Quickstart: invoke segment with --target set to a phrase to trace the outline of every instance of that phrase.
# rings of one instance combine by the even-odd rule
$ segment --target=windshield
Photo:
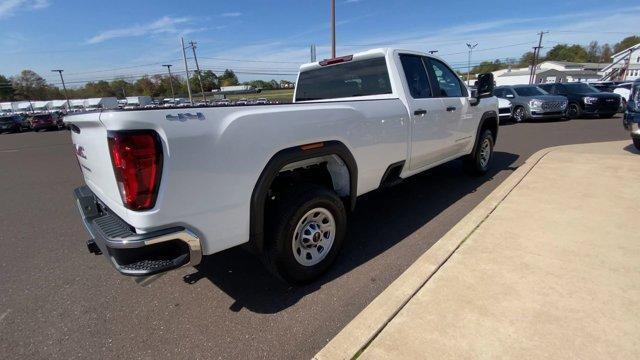
[[[583,83],[565,83],[564,85],[567,90],[572,93],[581,94],[596,93],[600,92],[598,89],[590,85]]]
[[[304,101],[351,97],[385,94],[390,94],[392,91],[385,59],[383,57],[344,63],[312,70],[301,72],[299,78],[298,90],[296,92],[296,101]]]
[[[530,96],[543,95],[547,95],[548,93],[544,90],[536,86],[530,86],[528,87],[518,87],[514,88],[515,92],[520,96]]]

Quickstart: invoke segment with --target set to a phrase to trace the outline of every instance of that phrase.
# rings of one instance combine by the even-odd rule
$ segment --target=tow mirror
[[[477,95],[478,99],[487,98],[493,96],[493,91],[495,86],[494,77],[492,73],[484,73],[478,75],[477,86],[476,85],[477,91]]]

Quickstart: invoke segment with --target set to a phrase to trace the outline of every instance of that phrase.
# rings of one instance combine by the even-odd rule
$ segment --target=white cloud
[[[185,34],[203,30],[190,28],[179,29],[177,25],[185,25],[192,22],[192,19],[187,17],[174,17],[166,16],[150,23],[141,25],[137,24],[129,27],[122,28],[103,31],[87,40],[86,43],[91,44],[97,44],[112,39],[130,37],[137,37],[155,34],[176,34],[181,33]]]
[[[221,16],[224,17],[238,17],[242,16],[242,13],[240,12],[228,12],[226,13],[222,13]]]
[[[51,4],[48,0],[0,0],[0,19],[7,18],[13,16],[17,12],[27,10],[38,10],[46,8]]]
[[[358,3],[363,1],[361,0],[345,0],[344,2],[345,4],[354,3]]]

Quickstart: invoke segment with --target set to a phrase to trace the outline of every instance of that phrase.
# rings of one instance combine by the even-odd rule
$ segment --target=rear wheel
[[[524,122],[526,119],[526,112],[524,108],[525,107],[519,106],[515,108],[513,114],[513,118],[516,123]]]
[[[473,153],[469,155],[464,159],[467,170],[475,175],[484,175],[489,170],[493,152],[494,142],[493,134],[491,130],[485,129],[481,135],[477,146]]]
[[[272,209],[269,230],[267,234],[267,248],[265,252],[265,261],[272,272],[289,283],[302,284],[313,281],[325,272],[331,265],[335,259],[341,247],[345,235],[347,219],[344,205],[340,198],[332,191],[323,187],[315,185],[307,185],[285,194],[279,199]]]

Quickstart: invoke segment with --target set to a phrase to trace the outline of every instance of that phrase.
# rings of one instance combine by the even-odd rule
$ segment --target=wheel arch
[[[344,143],[337,141],[325,141],[323,142],[296,146],[284,149],[278,152],[269,160],[259,176],[252,192],[250,206],[250,243],[254,249],[261,253],[264,248],[264,237],[265,215],[264,211],[269,190],[282,169],[287,165],[306,160],[334,155],[340,158],[348,170],[349,174],[349,194],[347,198],[347,207],[352,210],[355,206],[357,195],[357,188],[358,170],[356,161],[351,152]]]
[[[495,111],[491,110],[492,111],[486,111],[482,116],[477,128],[474,145],[473,147],[472,154],[477,150],[478,145],[482,130],[486,128],[490,129],[493,133],[494,139],[494,146],[497,141],[498,132],[499,128],[499,120],[498,115]]]

